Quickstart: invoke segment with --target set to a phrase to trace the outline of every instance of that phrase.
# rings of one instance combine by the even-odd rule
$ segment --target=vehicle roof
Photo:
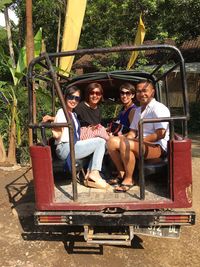
[[[142,71],[120,70],[115,71],[101,72],[88,73],[77,76],[63,83],[63,90],[73,85],[79,86],[80,90],[84,90],[87,85],[88,84],[92,82],[100,82],[104,89],[104,97],[106,98],[115,97],[116,95],[116,89],[118,90],[121,84],[128,82],[135,84],[143,80],[151,80],[154,84],[156,80],[154,76],[149,73]]]

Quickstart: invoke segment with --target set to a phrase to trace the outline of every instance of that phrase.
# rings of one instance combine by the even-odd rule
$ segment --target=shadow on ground
[[[58,241],[62,242],[68,254],[96,254],[103,255],[103,245],[88,245],[84,240],[83,231],[83,227],[67,226],[38,226],[34,221],[35,202],[34,193],[34,187],[32,177],[32,171],[31,167],[30,167],[18,172],[12,172],[12,175],[9,175],[10,179],[9,180],[10,182],[5,185],[5,189],[6,189],[13,213],[18,217],[23,231],[21,235],[25,241]],[[200,158],[200,135],[194,135],[196,136],[191,136],[192,140],[192,156]],[[143,249],[142,240],[136,235],[132,241],[130,249]]]
[[[21,234],[23,239],[27,241],[61,241],[68,254],[96,254],[103,255],[103,246],[98,244],[87,244],[84,240],[83,231],[83,227],[79,226],[38,226],[35,221],[34,214],[35,209],[34,188],[32,177],[32,168],[27,168],[27,169],[19,173],[18,177],[13,178],[5,187],[8,195],[9,200],[14,215],[18,216],[19,221],[21,225],[23,231]],[[131,246],[129,248],[139,249],[143,249],[142,240],[138,236],[134,236]],[[126,247],[125,245],[120,247]]]
[[[198,135],[190,135],[190,137],[192,140],[192,157],[200,157],[200,134]]]

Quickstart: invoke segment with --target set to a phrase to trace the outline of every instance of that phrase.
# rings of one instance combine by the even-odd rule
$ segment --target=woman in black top
[[[99,106],[100,102],[101,103],[103,96],[103,90],[102,86],[98,83],[90,83],[87,87],[85,91],[85,100],[80,103],[79,104],[75,109],[75,111],[77,115],[80,122],[81,126],[94,126],[101,123],[101,114]]]

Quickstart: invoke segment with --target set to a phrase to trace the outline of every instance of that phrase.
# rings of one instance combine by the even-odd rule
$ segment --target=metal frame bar
[[[178,117],[171,117],[152,119],[141,119],[138,124],[139,134],[139,176],[140,194],[140,199],[144,200],[145,198],[145,186],[144,167],[144,160],[143,141],[143,124],[146,123],[166,122],[168,122],[170,123],[169,131],[170,129],[170,139],[171,141],[174,137],[174,121],[179,120],[184,121],[188,118],[186,116],[182,116]],[[187,136],[188,135],[183,135],[183,138],[186,138]]]
[[[70,153],[72,168],[72,180],[73,196],[73,200],[76,201],[77,201],[78,197],[77,186],[76,174],[76,170],[75,163],[76,165],[75,159],[74,140],[74,131],[73,124],[68,113],[62,91],[58,82],[56,74],[54,70],[51,62],[49,57],[47,53],[46,52],[45,57],[46,61],[48,66],[50,70],[50,74],[52,78],[56,91],[61,102],[64,113],[68,123],[69,123],[69,139],[70,149]]]

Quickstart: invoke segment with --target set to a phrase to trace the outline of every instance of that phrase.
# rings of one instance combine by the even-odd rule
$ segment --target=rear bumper
[[[153,226],[187,225],[194,225],[196,216],[194,211],[138,211],[113,212],[105,210],[101,212],[75,211],[36,211],[34,215],[36,225],[61,225],[82,226],[86,225],[91,226],[113,226],[117,227],[134,225],[135,226],[142,226],[146,227]]]

